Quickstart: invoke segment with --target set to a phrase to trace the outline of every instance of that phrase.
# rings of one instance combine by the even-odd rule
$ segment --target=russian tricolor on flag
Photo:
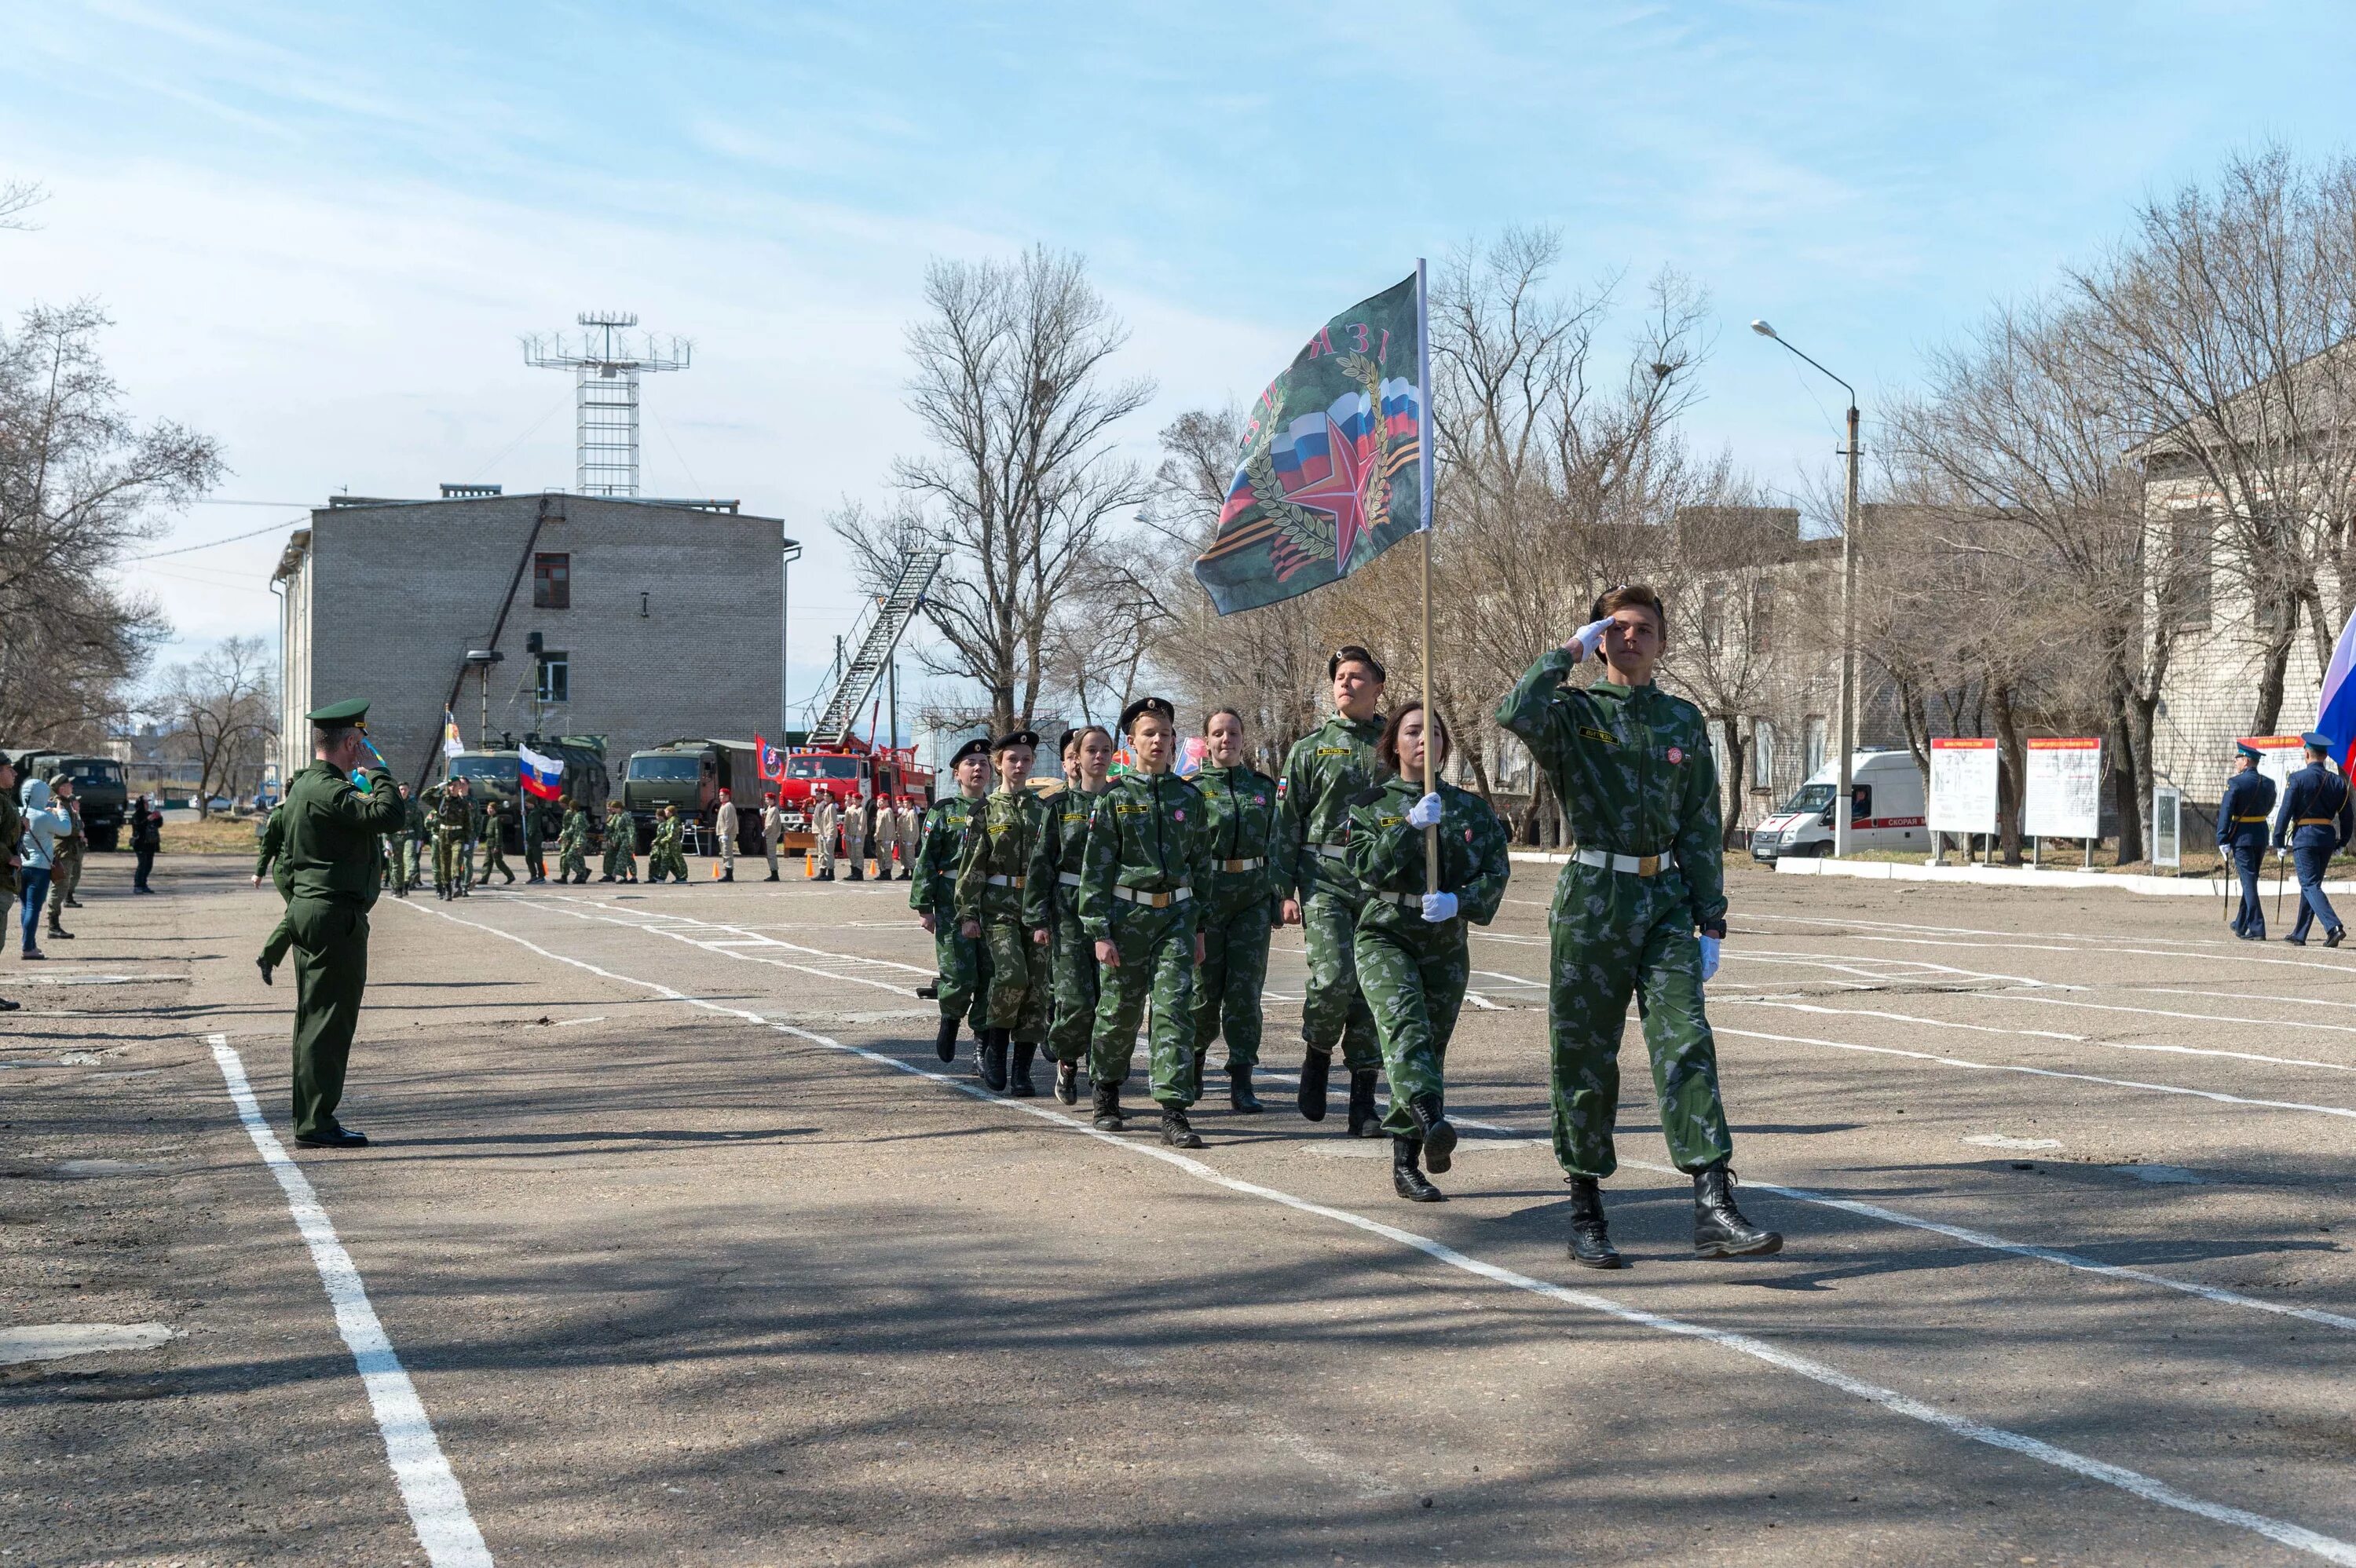
[[[563,765],[562,758],[544,756],[526,746],[519,746],[520,786],[524,792],[537,798],[553,801],[562,797],[561,780]]]
[[[2351,746],[2356,744],[2356,679],[2351,677],[2356,670],[2356,614],[2351,614],[2339,639],[2322,683],[2314,731],[2330,739],[2331,754],[2345,773],[2350,769]]]

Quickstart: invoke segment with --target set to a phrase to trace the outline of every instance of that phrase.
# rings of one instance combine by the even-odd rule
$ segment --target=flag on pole
[[[780,750],[756,734],[755,738],[756,763],[760,779],[765,782],[775,782],[782,780],[786,773],[785,761]]]
[[[1429,523],[1424,379],[1424,301],[1416,275],[1335,316],[1319,330],[1252,406],[1242,453],[1210,544],[1194,571],[1222,615],[1274,603],[1338,581]]]
[[[562,757],[544,756],[527,746],[519,746],[519,780],[522,791],[539,799],[552,801],[562,798],[561,780],[563,767]]]
[[[2351,615],[2340,636],[2323,678],[2314,731],[2330,738],[2332,755],[2344,773],[2350,771],[2351,752],[2356,750],[2356,614]]]
[[[443,750],[446,757],[455,757],[464,752],[465,747],[454,712],[445,708],[445,720],[443,741]]]

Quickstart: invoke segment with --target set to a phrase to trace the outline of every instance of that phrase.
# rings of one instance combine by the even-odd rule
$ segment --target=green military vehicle
[[[757,822],[763,787],[756,748],[753,741],[686,738],[631,753],[626,763],[621,799],[637,828],[637,847],[642,853],[649,847],[659,807],[673,805],[697,829],[697,844],[706,854],[712,851],[720,789],[728,788],[740,811],[740,854],[759,841]]]
[[[72,781],[90,848],[110,852],[118,848],[121,833],[128,816],[129,795],[123,764],[115,759],[39,749],[21,752],[6,749],[16,764],[20,799],[23,783],[37,777],[53,782],[61,776]]]
[[[491,798],[501,801],[507,824],[503,849],[520,853],[523,824],[519,756],[514,736],[503,735],[498,747],[462,752],[447,760],[446,776],[468,780],[470,795],[478,805]],[[600,828],[611,794],[605,762],[605,742],[604,735],[541,736],[535,733],[524,736],[521,743],[541,755],[560,758],[563,765],[559,785],[565,798],[579,799],[589,816],[593,835]]]

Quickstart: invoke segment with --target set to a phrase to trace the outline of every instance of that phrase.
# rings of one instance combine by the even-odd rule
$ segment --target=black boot
[[[1298,1104],[1301,1114],[1311,1122],[1322,1122],[1326,1115],[1328,1081],[1331,1066],[1331,1051],[1310,1048],[1305,1051],[1300,1076]]]
[[[718,880],[723,882],[733,882],[734,879],[733,868],[723,869]]]
[[[1124,1128],[1124,1115],[1120,1104],[1119,1084],[1099,1082],[1093,1085],[1093,1125],[1099,1130],[1118,1132]]]
[[[945,1063],[954,1061],[960,1020],[954,1017],[941,1019],[937,1036],[936,1047],[938,1059]]]
[[[1452,1152],[1458,1141],[1455,1129],[1445,1118],[1438,1094],[1425,1093],[1409,1099],[1407,1108],[1420,1135],[1425,1166],[1433,1174],[1444,1174],[1450,1170],[1452,1161]]]
[[[1569,1179],[1572,1191],[1571,1232],[1569,1247],[1570,1258],[1581,1266],[1600,1270],[1620,1269],[1625,1265],[1610,1241],[1597,1179],[1574,1177]]]
[[[1372,1137],[1381,1136],[1381,1117],[1376,1107],[1376,1069],[1352,1070],[1348,1103],[1348,1136],[1355,1137]]]
[[[1012,1065],[1008,1078],[1009,1091],[1012,1097],[1036,1097],[1037,1092],[1032,1075],[1033,1063],[1038,1048],[1036,1041],[1017,1041],[1013,1043]]]
[[[1183,1109],[1173,1104],[1164,1104],[1162,1109],[1160,1126],[1161,1142],[1169,1147],[1186,1149],[1197,1149],[1205,1147],[1202,1138],[1191,1128],[1191,1124]]]
[[[1203,1092],[1204,1079],[1207,1056],[1207,1047],[1194,1051],[1193,1058],[1194,1073],[1194,1090],[1198,1099]]]
[[[845,874],[845,880],[853,882],[863,881],[862,870],[855,865],[849,869]]]
[[[1240,1114],[1252,1115],[1259,1114],[1263,1108],[1254,1091],[1252,1081],[1253,1067],[1230,1064],[1227,1071],[1230,1078],[1230,1101],[1232,1109]]]
[[[1445,1195],[1425,1178],[1417,1162],[1420,1147],[1415,1139],[1400,1136],[1392,1136],[1394,1188],[1398,1196],[1412,1202],[1437,1202],[1445,1200]]]
[[[1076,1062],[1062,1061],[1056,1064],[1054,1093],[1057,1101],[1066,1105],[1076,1105],[1078,1091],[1078,1072]]]
[[[1004,1092],[1008,1085],[1007,1071],[1009,1041],[1007,1029],[985,1029],[980,1033],[977,1060],[979,1075],[984,1086],[994,1093]]]
[[[1727,1163],[1723,1160],[1694,1174],[1696,1253],[1702,1257],[1772,1254],[1782,1249],[1782,1234],[1753,1226],[1737,1209],[1733,1195],[1735,1179]]]

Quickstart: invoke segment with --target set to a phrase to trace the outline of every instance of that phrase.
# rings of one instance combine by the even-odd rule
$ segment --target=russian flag
[[[519,746],[519,784],[525,793],[541,799],[552,801],[562,798],[561,779],[563,764],[561,758],[544,756],[525,746]]]

